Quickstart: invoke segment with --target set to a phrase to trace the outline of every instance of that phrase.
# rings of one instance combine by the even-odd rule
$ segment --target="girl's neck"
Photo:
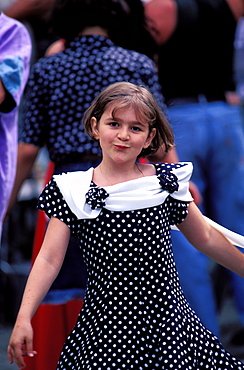
[[[94,181],[97,185],[102,186],[108,186],[113,185],[124,182],[144,177],[145,175],[142,168],[140,164],[135,163],[131,166],[127,165],[125,166],[117,164],[115,165],[117,166],[105,166],[102,162],[94,171]]]

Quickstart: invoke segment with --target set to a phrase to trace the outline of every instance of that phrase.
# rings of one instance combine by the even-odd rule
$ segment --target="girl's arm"
[[[195,204],[191,202],[188,208],[188,214],[185,220],[181,224],[177,226],[195,248],[207,255],[218,263],[231,270],[243,277],[244,277],[244,254],[241,252],[234,246],[217,230],[207,223],[200,211]]]
[[[14,328],[9,342],[8,351],[8,355],[10,363],[16,362],[19,368],[24,368],[25,364],[23,356],[28,356],[33,357],[36,353],[33,349],[33,333],[31,324],[31,320],[38,307],[58,274],[63,262],[70,236],[70,231],[67,225],[63,222],[56,218],[52,217],[48,226],[42,246],[38,255],[32,268],[26,285],[21,304]]]

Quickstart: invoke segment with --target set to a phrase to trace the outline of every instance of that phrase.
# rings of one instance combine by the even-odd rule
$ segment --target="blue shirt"
[[[109,85],[121,81],[127,81],[138,85],[143,84],[149,88],[163,110],[165,110],[164,101],[158,79],[157,71],[152,60],[146,56],[131,50],[127,50],[117,46],[110,40],[98,35],[90,35],[76,38],[65,51],[52,56],[40,59],[34,66],[29,80],[22,125],[20,141],[40,147],[46,145],[51,159],[55,163],[61,162],[71,155],[84,154],[100,154],[99,144],[86,135],[81,124],[83,114],[98,94]]]

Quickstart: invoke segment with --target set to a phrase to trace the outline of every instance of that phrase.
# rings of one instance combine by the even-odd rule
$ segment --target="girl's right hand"
[[[33,331],[32,327],[30,323],[21,324],[17,321],[10,338],[8,348],[8,357],[11,364],[15,362],[20,369],[24,369],[26,366],[24,359],[25,356],[33,357],[38,353],[33,350]]]

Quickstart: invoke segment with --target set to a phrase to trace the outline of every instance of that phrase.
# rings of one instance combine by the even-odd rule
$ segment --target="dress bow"
[[[105,206],[106,203],[105,200],[109,195],[104,188],[96,187],[91,187],[86,194],[86,203],[90,205],[91,209],[95,210],[96,209],[100,209]]]

